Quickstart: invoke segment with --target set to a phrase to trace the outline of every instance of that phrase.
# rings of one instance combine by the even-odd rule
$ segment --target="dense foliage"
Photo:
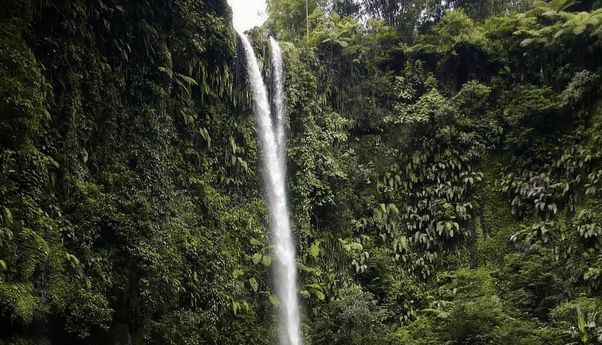
[[[427,11],[433,3],[393,1],[319,1],[307,18],[290,16],[275,10],[297,2],[272,0],[269,29],[286,40],[289,114],[292,141],[289,153],[294,211],[299,232],[302,265],[309,339],[315,344],[596,344],[602,342],[600,279],[601,250],[599,232],[601,158],[600,153],[602,22],[601,4],[569,1],[499,2],[482,11],[477,7],[484,2],[458,2]],[[297,29],[306,19],[310,33]],[[324,294],[311,295],[318,286]],[[411,9],[423,15],[412,17]]]
[[[600,1],[510,1],[270,0],[268,23],[251,34],[267,73],[267,33],[280,37],[285,54],[287,85],[289,187],[298,253],[305,344],[423,344],[602,344],[602,64],[602,10]],[[272,259],[261,187],[255,129],[230,12],[224,0],[66,1],[6,0],[0,18],[0,344],[272,344],[276,338],[274,311],[279,305],[269,276]]]
[[[253,254],[261,249],[266,251],[265,214],[255,166],[256,152],[253,118],[247,113],[244,87],[235,69],[236,37],[230,25],[230,10],[224,1],[58,1],[46,2],[14,0],[3,4],[0,43],[0,145],[0,342],[10,344],[70,343],[75,344],[213,344],[268,343],[272,333],[271,308],[266,266],[253,264]]]

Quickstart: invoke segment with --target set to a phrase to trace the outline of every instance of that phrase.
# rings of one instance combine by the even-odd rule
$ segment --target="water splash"
[[[284,106],[284,81],[282,56],[279,45],[275,40],[271,39],[274,88],[275,123],[273,123],[268,95],[254,51],[245,33],[239,33],[242,41],[247,61],[247,73],[251,89],[258,129],[264,172],[264,180],[269,211],[271,218],[271,238],[276,257],[275,278],[275,289],[280,302],[280,345],[302,345],[299,327],[299,309],[296,284],[297,273],[294,244],[291,229],[287,201],[285,172],[286,168],[285,157]]]

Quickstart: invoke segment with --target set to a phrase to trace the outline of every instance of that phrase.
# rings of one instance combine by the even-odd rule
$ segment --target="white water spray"
[[[271,39],[274,88],[275,123],[273,123],[267,91],[254,51],[245,33],[239,33],[242,40],[247,62],[247,73],[251,88],[254,105],[254,110],[257,121],[264,172],[264,177],[268,206],[271,218],[271,234],[272,242],[276,256],[275,281],[275,287],[280,303],[280,345],[302,345],[299,327],[299,311],[296,282],[297,274],[295,251],[288,212],[285,173],[286,167],[285,158],[284,107],[284,90],[282,60],[280,48],[275,40]]]

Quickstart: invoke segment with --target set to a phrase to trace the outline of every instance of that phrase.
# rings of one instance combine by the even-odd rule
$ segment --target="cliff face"
[[[265,274],[265,268],[245,270],[250,236],[263,233],[263,209],[255,165],[254,122],[242,105],[245,101],[244,86],[235,80],[235,35],[231,27],[231,14],[225,0],[193,1],[14,1],[3,4],[0,33],[0,220],[0,341],[9,344],[69,343],[102,344],[170,344],[199,343],[240,344],[242,326],[223,317],[251,307],[261,309],[259,299],[241,303],[249,289],[236,282]],[[256,317],[247,317],[239,322],[253,324],[266,312],[259,310]],[[231,329],[226,339],[221,331]]]
[[[602,88],[602,14],[599,3],[494,1],[503,7],[482,15],[468,1],[450,11],[445,1],[432,17],[416,16],[414,24],[362,19],[361,7],[349,1],[310,2],[309,35],[302,1],[271,0],[270,20],[265,28],[251,32],[263,73],[269,78],[267,29],[295,43],[283,42],[286,76],[289,192],[297,252],[305,345],[540,344],[597,343],[602,330],[602,153]],[[274,311],[277,307],[269,272],[272,262],[258,160],[256,133],[230,13],[224,0],[160,0],[132,1],[85,0],[63,1],[6,0],[0,14],[0,344],[183,344],[273,344],[276,338]],[[338,6],[350,16],[333,13]]]
[[[281,10],[300,3],[288,0],[273,0],[271,9],[275,30],[296,44],[285,44],[290,126],[289,164],[293,213],[297,225],[303,299],[307,306],[312,344],[538,344],[599,343],[602,328],[600,288],[602,243],[600,233],[602,157],[600,153],[602,9],[590,2],[498,2],[508,6],[504,11],[476,17],[470,6],[483,3],[471,0],[407,24],[415,29],[408,40],[404,28],[386,21],[363,20],[364,16],[380,17],[403,2],[383,2],[379,11],[362,8],[345,17],[320,4],[309,17],[309,34],[294,28],[304,28],[305,20]],[[410,1],[415,7],[426,6],[424,2]],[[332,1],[341,5],[359,2]]]

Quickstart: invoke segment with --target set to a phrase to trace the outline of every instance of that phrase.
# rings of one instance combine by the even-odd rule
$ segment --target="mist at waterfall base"
[[[243,33],[239,32],[247,62],[247,73],[254,105],[254,111],[257,123],[267,202],[270,216],[271,238],[276,257],[275,278],[275,288],[280,304],[279,330],[280,345],[302,345],[299,327],[299,309],[296,282],[297,278],[295,250],[290,223],[287,201],[286,188],[286,162],[285,150],[286,140],[283,123],[285,114],[284,105],[284,80],[282,55],[278,42],[271,38],[271,46],[274,90],[273,101],[275,113],[273,118],[268,93],[253,49],[247,36]]]

